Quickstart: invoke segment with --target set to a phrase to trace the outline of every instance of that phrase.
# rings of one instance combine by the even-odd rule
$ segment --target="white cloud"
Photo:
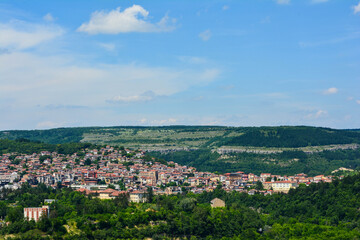
[[[90,34],[115,34],[133,32],[157,32],[170,31],[174,29],[174,25],[169,25],[169,18],[166,14],[158,23],[150,23],[147,19],[149,12],[139,5],[134,5],[130,7],[123,10],[125,11],[120,11],[120,7],[110,11],[111,12],[101,11],[97,11],[92,14],[90,19],[88,23],[83,23],[78,29],[78,31],[83,32]],[[174,18],[172,21],[175,22]]]
[[[352,118],[352,116],[350,115],[345,115],[344,118],[345,121],[351,120]]]
[[[207,82],[211,81],[217,77],[219,76],[220,72],[218,69],[207,69],[203,70],[199,75],[198,73],[197,79],[198,77],[200,81],[201,79],[201,82]]]
[[[165,122],[163,121],[165,120],[161,120],[165,123],[170,124],[173,124],[177,122],[177,119],[173,118],[168,118],[170,119],[166,119]]]
[[[356,103],[360,105],[360,100],[356,100]]]
[[[98,45],[102,48],[110,52],[114,51],[116,48],[115,44],[111,43],[99,43]]]
[[[64,30],[58,26],[50,25],[52,26],[46,25],[31,24],[19,21],[13,21],[6,24],[0,22],[0,48],[15,50],[21,50],[33,47],[53,39],[63,34]]]
[[[50,121],[42,121],[44,122],[39,122],[36,126],[37,129],[47,129],[56,128],[64,126],[64,124],[63,123],[59,123]]]
[[[276,0],[276,3],[281,5],[285,5],[290,3],[290,0]]]
[[[204,41],[208,41],[210,39],[212,35],[210,30],[206,30],[202,32],[199,34],[199,37]]]
[[[302,47],[315,47],[325,45],[338,44],[346,41],[350,41],[355,39],[359,39],[360,37],[360,32],[352,32],[346,36],[337,38],[329,39],[321,41],[309,42],[305,42],[303,41],[299,42],[299,46]]]
[[[286,93],[277,92],[273,92],[271,93],[259,94],[259,96],[267,97],[268,98],[279,99],[283,99],[288,98],[288,95],[284,94]]]
[[[51,13],[48,13],[42,18],[46,21],[51,22],[55,20]]]
[[[207,62],[207,59],[205,58],[193,56],[179,56],[178,59],[183,62],[191,64],[203,64]]]
[[[227,9],[228,11],[229,7],[228,5],[224,5],[222,8],[222,10],[226,11]]]
[[[173,125],[178,122],[178,119],[176,118],[162,118],[165,116],[152,116],[148,118],[141,118],[140,120],[136,120],[133,122],[137,122],[141,125],[150,126],[160,126],[169,125]]]
[[[80,65],[77,60],[70,56],[46,57],[41,57],[31,53],[12,52],[7,54],[0,55],[0,66],[6,66],[6,68],[0,68],[0,96],[7,98],[17,96],[17,106],[32,106],[46,102],[47,104],[60,105],[95,106],[107,104],[107,100],[115,96],[119,96],[113,100],[132,102],[150,100],[156,96],[168,96],[185,90],[193,86],[197,86],[207,84],[215,79],[219,76],[220,71],[214,68],[192,69],[181,69],[141,66],[133,64],[124,65],[122,64],[98,64],[95,66],[87,66],[83,61]]]
[[[315,118],[318,118],[324,116],[328,114],[328,112],[324,110],[318,110],[315,115]]]
[[[354,14],[360,13],[360,1],[357,5],[353,6]]]
[[[156,95],[155,93],[151,91],[148,91],[144,93],[139,95],[125,96],[121,96],[123,95],[116,96],[110,100],[108,101],[113,102],[123,102],[127,103],[134,102],[145,102],[150,101],[155,99]]]
[[[328,2],[328,0],[311,0],[311,3],[315,4]]]
[[[325,110],[319,110],[314,113],[311,113],[305,116],[306,119],[316,119],[324,117],[328,115],[328,112]]]
[[[266,24],[271,22],[271,18],[268,16],[266,17],[259,22],[262,24]]]
[[[338,89],[334,87],[332,87],[323,91],[323,94],[327,95],[336,94],[338,91]]]
[[[177,121],[177,119],[173,118],[169,118],[167,119],[159,119],[148,121],[148,124],[153,125],[157,125],[161,126],[166,125],[171,125],[176,123]]]

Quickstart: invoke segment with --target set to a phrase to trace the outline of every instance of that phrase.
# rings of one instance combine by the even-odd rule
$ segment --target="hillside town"
[[[257,192],[264,194],[287,193],[290,189],[295,188],[302,184],[308,185],[313,182],[331,182],[334,177],[321,175],[309,178],[306,174],[298,174],[291,176],[274,175],[270,173],[261,173],[259,176],[251,173],[245,173],[240,171],[232,173],[219,174],[208,172],[199,172],[193,167],[180,165],[173,162],[166,162],[147,156],[144,151],[115,148],[110,146],[99,149],[89,149],[69,155],[65,155],[54,152],[48,152],[44,151],[38,154],[24,154],[10,153],[1,155],[0,170],[0,187],[16,189],[25,183],[35,186],[41,183],[55,188],[68,187],[86,194],[91,194],[102,199],[111,199],[125,193],[129,195],[129,200],[133,202],[144,202],[146,193],[150,187],[154,195],[163,194],[169,195],[185,192],[201,193],[205,191],[211,191],[220,186],[226,191],[246,192],[251,195]]]

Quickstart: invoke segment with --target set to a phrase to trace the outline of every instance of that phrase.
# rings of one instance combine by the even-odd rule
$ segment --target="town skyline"
[[[119,147],[106,146],[99,148],[88,148],[72,154],[61,154],[57,152],[43,151],[31,154],[7,153],[0,155],[0,186],[15,190],[20,188],[24,184],[35,186],[41,183],[54,188],[67,187],[88,194],[99,194],[99,199],[115,199],[119,194],[130,193],[130,202],[145,202],[148,188],[152,188],[154,195],[171,195],[185,192],[200,193],[213,190],[220,187],[228,192],[234,191],[246,193],[252,195],[259,190],[262,194],[287,193],[291,189],[299,186],[299,184],[310,185],[311,183],[326,182],[331,183],[336,177],[331,175],[327,176],[323,174],[310,177],[303,173],[282,175],[269,173],[262,173],[258,175],[250,172],[236,171],[229,173],[223,173],[199,171],[193,166],[182,165],[172,161],[167,162],[162,160],[147,156],[145,152],[140,150],[131,150]],[[339,171],[350,172],[354,170],[345,168],[340,168],[331,172],[334,174]],[[261,181],[261,186],[255,187]],[[117,191],[108,190],[112,188]]]

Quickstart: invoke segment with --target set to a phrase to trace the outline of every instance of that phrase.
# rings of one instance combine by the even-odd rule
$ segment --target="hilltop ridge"
[[[215,126],[165,126],[155,127],[133,126],[117,126],[113,127],[86,127],[60,128],[45,130],[12,130],[0,132],[0,139],[8,139],[13,140],[21,138],[48,143],[56,144],[72,142],[86,142],[96,144],[105,144],[137,148],[141,148],[147,150],[183,150],[205,148],[218,148],[224,146],[237,146],[279,148],[295,148],[313,146],[321,146],[337,144],[345,144],[360,143],[360,132],[357,130],[340,130],[320,127],[298,126],[258,127],[237,127]]]

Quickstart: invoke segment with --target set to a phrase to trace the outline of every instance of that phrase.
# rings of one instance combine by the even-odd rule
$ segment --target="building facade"
[[[24,209],[24,218],[28,220],[29,221],[31,220],[38,221],[42,216],[47,217],[49,216],[49,206],[41,206],[43,207],[25,208]]]

